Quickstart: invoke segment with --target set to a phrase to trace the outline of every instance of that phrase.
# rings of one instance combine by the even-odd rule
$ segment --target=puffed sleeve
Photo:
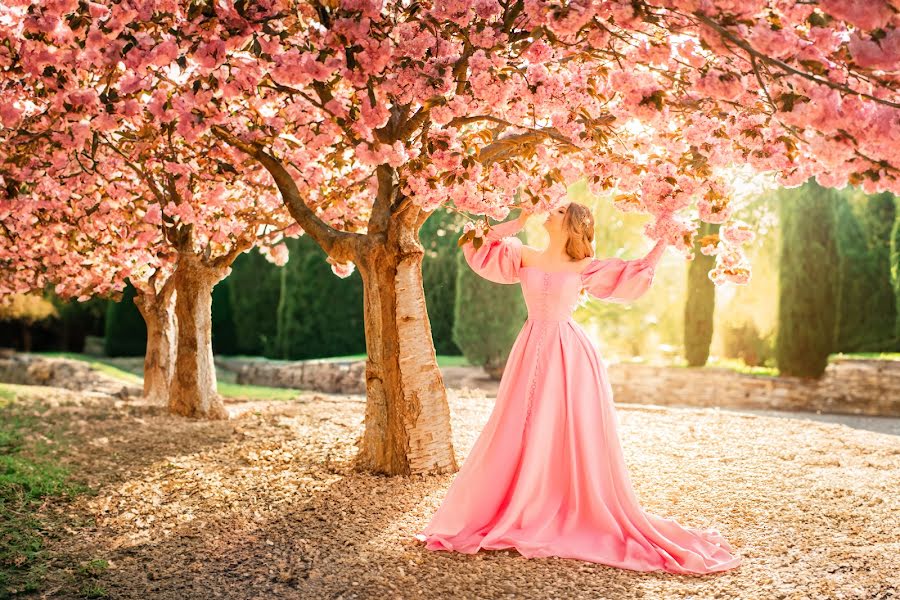
[[[649,288],[652,283],[656,266],[666,247],[665,242],[661,239],[645,257],[632,260],[625,260],[618,258],[594,259],[581,274],[583,286],[593,297],[611,302],[626,303],[635,300],[643,295]]]
[[[519,282],[519,270],[521,263],[522,241],[513,235],[522,229],[524,223],[517,219],[492,225],[481,246],[476,250],[472,242],[465,243],[462,247],[465,258],[470,267],[480,276],[490,281],[497,283],[510,284]]]

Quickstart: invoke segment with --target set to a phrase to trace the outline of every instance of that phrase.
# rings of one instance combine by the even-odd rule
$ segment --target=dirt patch
[[[34,387],[17,400],[32,405],[46,427],[65,428],[72,441],[62,459],[97,492],[65,505],[48,505],[43,510],[50,526],[46,543],[52,557],[46,585],[50,597],[79,598],[77,565],[94,559],[108,560],[108,567],[90,576],[107,597],[153,599],[220,598],[818,598],[888,599],[900,596],[900,438],[828,424],[703,409],[617,405],[626,460],[644,508],[691,526],[717,528],[746,561],[736,570],[702,577],[627,571],[581,561],[554,558],[526,559],[514,551],[482,551],[477,556],[427,551],[412,537],[436,509],[454,476],[383,477],[350,472],[349,464],[363,423],[364,398],[310,393],[293,402],[228,403],[231,421],[192,421],[166,415],[160,408],[108,397]],[[475,392],[450,392],[457,460],[462,463],[491,411],[494,401]]]

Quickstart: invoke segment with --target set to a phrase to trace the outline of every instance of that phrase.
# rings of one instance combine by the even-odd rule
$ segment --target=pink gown
[[[628,261],[617,258],[595,259],[581,272],[548,272],[535,267],[521,267],[521,241],[513,235],[522,226],[515,220],[495,225],[478,251],[470,242],[462,247],[469,266],[482,277],[498,283],[520,283],[529,314],[510,352],[491,415],[428,525],[413,536],[430,549],[474,554],[480,549],[491,550],[513,548],[527,558],[552,556],[578,559],[638,571],[663,571],[685,574],[704,574],[736,568],[742,559],[732,554],[730,545],[717,530],[692,528],[643,510],[635,494],[623,457],[608,375],[596,348],[572,316],[582,286],[594,297],[613,302],[628,302],[641,296],[650,286],[656,265],[666,246],[661,242],[644,258]]]

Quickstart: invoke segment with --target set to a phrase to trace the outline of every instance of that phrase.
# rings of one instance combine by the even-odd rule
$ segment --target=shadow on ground
[[[296,402],[232,403],[230,421],[208,422],[173,418],[157,408],[96,396],[36,389],[18,399],[40,411],[47,427],[65,427],[72,438],[64,459],[97,493],[45,510],[65,515],[46,536],[52,558],[46,580],[48,597],[79,598],[73,565],[92,559],[106,559],[110,566],[95,578],[110,598],[472,598],[892,598],[900,594],[900,545],[896,533],[900,525],[900,438],[828,424],[703,409],[617,405],[621,438],[632,479],[645,509],[693,527],[717,527],[745,560],[737,570],[702,577],[627,571],[579,561],[555,558],[525,559],[513,551],[484,551],[474,556],[427,550],[413,537],[434,512],[454,476],[385,477],[354,473],[349,467],[363,423],[363,397],[307,393]],[[456,459],[461,465],[493,407],[491,397],[451,392]]]

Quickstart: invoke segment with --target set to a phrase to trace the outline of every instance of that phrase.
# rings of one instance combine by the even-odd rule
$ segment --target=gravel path
[[[900,436],[900,418],[859,415],[831,414],[810,412],[751,409],[721,409],[752,414],[784,418],[802,419],[830,423],[844,424],[852,428],[893,435]]]
[[[723,410],[774,417],[803,419],[848,425],[850,427],[895,435],[900,435],[900,418],[894,417],[881,417],[860,415],[828,414],[812,412],[743,408],[719,407]],[[495,396],[499,385],[499,380],[492,379],[479,367],[464,366],[466,367],[442,367],[442,374],[446,386],[454,388],[468,388],[469,393],[476,391],[489,396]],[[678,405],[668,404],[666,405],[678,408]]]
[[[892,599],[900,596],[900,438],[841,425],[709,409],[616,405],[626,460],[644,508],[692,526],[718,528],[745,560],[737,570],[702,577],[628,571],[569,559],[525,559],[513,551],[483,551],[473,556],[426,550],[412,536],[437,508],[453,476],[384,477],[352,472],[348,467],[363,420],[363,397],[306,393],[294,402],[229,403],[230,422],[199,422],[172,417],[155,407],[47,388],[32,388],[21,398],[49,429],[64,429],[73,441],[63,459],[99,493],[82,496],[69,505],[48,505],[41,516],[50,524],[46,542],[53,556],[47,576],[52,598],[78,598],[77,563],[91,559],[108,559],[109,568],[94,577],[110,598],[196,599],[217,598],[641,598]],[[454,441],[461,464],[489,415],[494,401],[472,390],[451,390]]]

